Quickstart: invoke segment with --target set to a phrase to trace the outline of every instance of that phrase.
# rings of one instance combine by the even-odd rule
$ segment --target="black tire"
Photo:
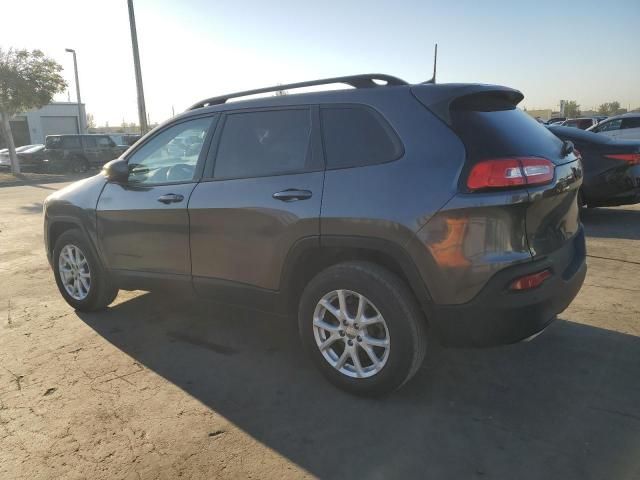
[[[326,378],[336,386],[350,393],[363,396],[379,396],[395,391],[412,378],[422,364],[426,351],[426,320],[415,298],[406,285],[395,275],[386,269],[368,262],[352,261],[331,266],[321,272],[308,283],[300,299],[298,318],[299,333],[306,350],[315,364]],[[330,292],[341,289],[348,290],[362,295],[371,302],[383,317],[388,331],[389,349],[386,362],[380,371],[367,378],[353,378],[339,371],[325,359],[318,346],[314,334],[314,313],[319,301]],[[362,345],[356,345],[356,351],[362,349]],[[344,330],[340,334],[344,338]]]
[[[94,311],[103,309],[113,302],[119,290],[113,285],[109,276],[81,231],[77,229],[71,229],[63,233],[57,240],[54,247],[52,261],[54,274],[57,286],[61,294],[67,303],[75,309],[81,311]],[[78,248],[86,259],[88,264],[90,275],[90,284],[85,298],[81,299],[74,298],[67,291],[62,280],[59,266],[60,256],[63,249],[70,244]]]

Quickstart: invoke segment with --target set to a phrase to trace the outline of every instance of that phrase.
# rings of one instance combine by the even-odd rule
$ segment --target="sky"
[[[455,82],[497,83],[520,89],[526,97],[520,105],[530,109],[559,107],[559,99],[576,100],[584,110],[615,99],[624,107],[640,108],[640,0],[492,1],[459,0],[455,2],[424,0],[324,0],[320,2],[290,1],[134,0],[146,104],[152,122],[161,122],[199,100],[234,91],[319,78],[362,73],[387,73],[415,83],[431,77],[434,42],[438,44],[438,83]],[[63,65],[71,101],[76,101],[72,58],[65,48],[77,50],[82,100],[99,125],[137,122],[136,92],[126,0],[3,0],[1,10],[0,47],[40,49]],[[66,92],[55,99],[67,101]]]

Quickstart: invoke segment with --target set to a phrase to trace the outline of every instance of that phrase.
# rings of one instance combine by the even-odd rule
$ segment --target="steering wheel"
[[[189,180],[193,178],[193,174],[194,168],[192,165],[184,164],[176,164],[168,169],[166,177],[168,181],[180,181]]]

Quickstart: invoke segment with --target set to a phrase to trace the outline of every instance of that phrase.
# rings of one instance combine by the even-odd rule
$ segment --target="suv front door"
[[[254,291],[279,290],[281,273],[286,256],[297,241],[304,238],[317,242],[319,234],[319,221],[324,175],[321,148],[317,125],[317,110],[309,107],[288,107],[283,109],[259,110],[227,113],[221,121],[206,167],[205,179],[195,187],[189,205],[189,215],[191,223],[191,245],[194,286],[198,292],[210,296],[224,296],[225,300],[233,302],[232,293],[244,293],[248,290],[234,287],[252,286]]]
[[[122,281],[127,279],[135,281],[156,278],[182,280],[190,280],[191,266],[189,247],[189,222],[187,207],[190,195],[201,175],[206,153],[206,149],[215,121],[214,117],[206,116],[171,124],[150,138],[127,156],[130,172],[128,181],[123,183],[107,183],[97,204],[98,234],[108,266]],[[177,152],[169,148],[172,142],[181,137],[196,137],[200,139],[198,144],[188,151]]]

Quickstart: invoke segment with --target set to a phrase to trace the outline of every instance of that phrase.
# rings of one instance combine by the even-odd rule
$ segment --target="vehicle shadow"
[[[585,232],[588,237],[626,239],[636,240],[640,239],[640,210],[634,209],[619,208],[604,208],[584,209],[581,213],[581,220],[585,227]]]
[[[480,350],[447,350],[432,344],[424,366],[405,388],[383,399],[364,399],[347,395],[324,381],[301,353],[293,320],[204,302],[177,300],[151,294],[145,294],[99,313],[79,314],[83,321],[112,344],[188,393],[259,441],[320,478],[444,478],[567,479],[632,478],[640,473],[640,338],[564,320],[555,323],[535,341],[500,348]]]
[[[28,205],[24,205],[19,207],[22,212],[27,213],[32,213],[41,214],[43,210],[43,203],[41,202],[33,202],[32,204]]]

